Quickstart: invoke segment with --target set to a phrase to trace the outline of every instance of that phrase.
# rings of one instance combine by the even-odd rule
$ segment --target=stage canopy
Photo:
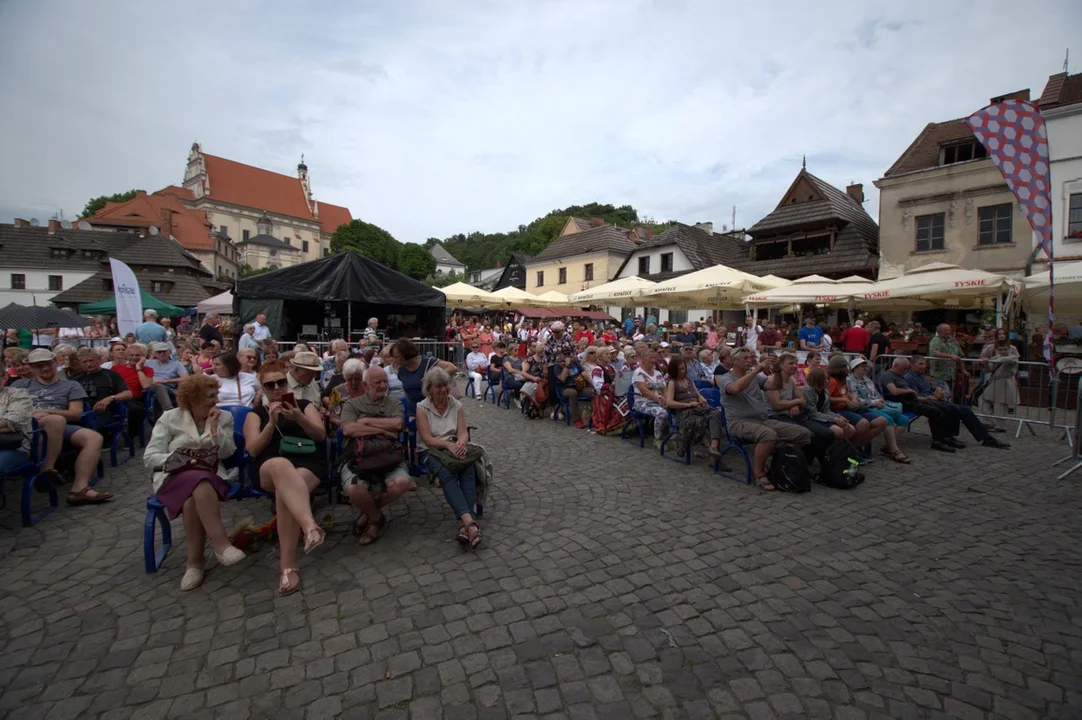
[[[327,337],[344,336],[354,328],[363,329],[369,317],[376,317],[393,338],[399,335],[441,337],[445,319],[446,298],[443,293],[375,261],[351,252],[342,252],[327,257],[240,280],[233,292],[238,301],[241,322],[250,322],[258,312],[265,312],[274,337],[311,336],[324,333]],[[303,329],[319,328],[314,334]]]

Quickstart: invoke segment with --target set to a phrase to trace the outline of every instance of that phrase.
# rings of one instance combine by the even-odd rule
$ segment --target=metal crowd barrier
[[[973,407],[974,413],[988,425],[1009,427],[1014,426],[1014,437],[1018,439],[1024,427],[1034,434],[1032,425],[1043,425],[1052,429],[1063,428],[1068,442],[1072,442],[1069,431],[1073,425],[1056,424],[1058,415],[1070,423],[1074,422],[1073,413],[1077,404],[1076,396],[1080,377],[1060,371],[1054,377],[1047,363],[1030,361],[1018,361],[1013,372],[1004,367],[992,374],[992,367],[978,358],[963,358],[962,364],[968,383],[965,394],[966,399],[984,385]],[[954,391],[955,365],[951,360],[923,355],[929,362],[929,367],[934,370],[937,366],[946,368],[940,375],[951,377],[939,381],[947,387],[949,400]],[[875,380],[899,358],[912,360],[914,356],[909,354],[889,354],[877,357],[871,364]]]
[[[422,355],[427,355],[461,365],[465,359],[465,350],[462,342],[450,342],[428,338],[411,338],[414,344]],[[303,343],[322,357],[330,347],[331,341],[320,341],[301,340],[297,341],[277,341],[279,353],[293,350],[298,343]],[[373,346],[379,353],[385,345],[393,343],[392,340],[382,339]],[[350,346],[352,352],[357,352],[359,345],[353,342]]]

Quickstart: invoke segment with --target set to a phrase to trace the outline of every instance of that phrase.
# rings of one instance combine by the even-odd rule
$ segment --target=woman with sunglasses
[[[300,588],[300,577],[296,565],[296,551],[299,534],[303,533],[305,554],[324,542],[325,533],[316,523],[311,510],[310,495],[328,471],[325,456],[320,445],[325,439],[325,430],[318,406],[306,400],[295,400],[289,390],[285,367],[276,360],[261,365],[258,378],[268,403],[249,412],[244,424],[245,447],[253,460],[255,474],[263,490],[275,494],[281,573],[278,591],[281,596],[292,594]],[[313,448],[305,440],[316,444]]]

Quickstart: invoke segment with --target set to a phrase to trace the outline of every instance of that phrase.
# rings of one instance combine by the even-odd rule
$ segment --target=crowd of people
[[[963,425],[983,446],[1006,448],[965,404],[953,403],[942,381],[956,359],[948,325],[940,327],[931,367],[923,357],[895,358],[890,366],[876,373],[878,323],[857,323],[833,342],[811,316],[791,341],[773,321],[761,328],[751,317],[732,345],[710,325],[687,324],[660,334],[655,324],[632,318],[625,325],[521,321],[515,326],[464,320],[451,326],[469,351],[458,364],[423,355],[409,338],[379,345],[374,319],[368,324],[373,333],[356,347],[337,339],[320,355],[302,342],[281,353],[261,315],[245,327],[236,350],[224,349],[213,316],[195,334],[171,334],[149,310],[132,343],[115,337],[106,347],[6,348],[5,382],[0,397],[0,474],[27,461],[31,424],[35,419],[43,437],[43,458],[33,486],[42,493],[70,482],[69,505],[102,504],[114,496],[89,486],[108,434],[127,430],[134,438],[147,422],[153,427],[144,454],[155,494],[171,518],[183,516],[188,554],[180,588],[187,591],[202,583],[206,541],[221,565],[240,563],[244,554],[231,545],[219,512],[237,472],[229,463],[241,445],[251,459],[254,484],[275,498],[280,554],[279,593],[290,594],[301,586],[295,558],[299,542],[310,553],[326,536],[313,517],[309,497],[324,480],[336,484],[358,513],[352,529],[360,546],[377,542],[387,521],[383,509],[417,486],[408,469],[420,465],[439,485],[457,524],[455,540],[472,549],[482,542],[477,516],[480,450],[469,442],[464,398],[499,397],[516,404],[526,418],[556,418],[566,412],[569,425],[594,433],[621,434],[633,415],[652,424],[655,448],[667,440],[673,452],[720,459],[730,438],[752,445],[752,479],[762,490],[774,490],[768,465],[778,444],[803,448],[810,462],[820,461],[831,444],[846,440],[862,450],[861,463],[871,463],[877,437],[885,459],[909,464],[898,440],[913,414],[929,419],[933,449],[951,453],[966,446],[957,438]],[[994,344],[988,362],[1011,361],[1011,353]],[[325,448],[342,438],[333,465]],[[401,438],[410,429],[416,434],[415,445]],[[465,393],[454,383],[457,375],[465,376]]]

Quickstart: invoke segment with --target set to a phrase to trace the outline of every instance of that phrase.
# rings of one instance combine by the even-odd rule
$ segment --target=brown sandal
[[[290,595],[298,591],[301,586],[299,571],[295,568],[288,568],[281,571],[281,575],[278,590],[278,594],[283,597]],[[290,574],[296,575],[296,583],[291,582]]]
[[[758,488],[763,491],[775,491],[776,489],[775,485],[765,476],[759,476],[754,478],[754,481]]]
[[[910,464],[911,460],[903,453],[900,450],[893,453],[889,453],[888,456],[892,461],[897,462],[903,464]]]
[[[376,521],[368,523],[363,532],[359,537],[358,544],[364,546],[370,545],[376,542],[381,536],[383,528],[387,521],[385,515],[381,512],[379,517]]]
[[[95,491],[95,495],[89,495],[92,489],[88,486],[79,491],[73,491],[68,494],[66,500],[67,504],[72,506],[91,505],[101,504],[109,501],[114,497],[112,493]]]

